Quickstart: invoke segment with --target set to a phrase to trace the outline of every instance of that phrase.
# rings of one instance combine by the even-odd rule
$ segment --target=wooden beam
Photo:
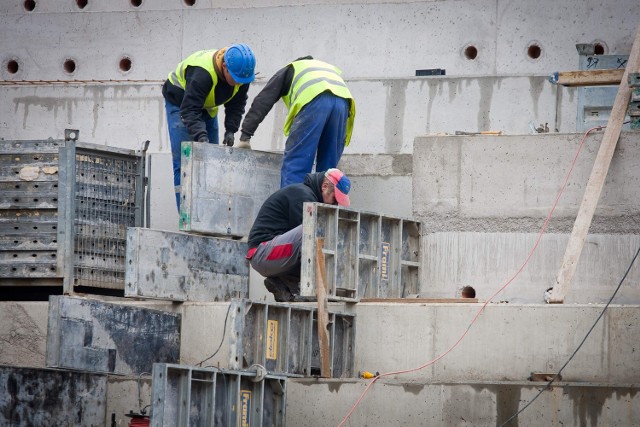
[[[317,314],[317,330],[319,342],[321,367],[321,377],[326,378],[331,378],[331,370],[329,344],[329,339],[327,329],[329,324],[328,317],[328,307],[326,291],[326,282],[325,259],[322,249],[324,244],[324,238],[316,238],[316,278]]]
[[[566,250],[563,261],[554,286],[549,296],[548,303],[563,303],[566,295],[569,290],[584,244],[608,171],[619,137],[631,95],[631,90],[628,84],[628,74],[640,71],[640,28],[638,28],[625,71],[620,83],[619,88],[603,138],[588,182]]]
[[[601,69],[599,70],[584,70],[576,71],[556,72],[549,77],[549,79],[552,83],[568,87],[585,86],[617,85],[621,82],[625,69]]]

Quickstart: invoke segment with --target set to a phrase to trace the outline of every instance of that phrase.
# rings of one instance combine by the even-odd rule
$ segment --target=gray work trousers
[[[302,236],[302,224],[295,228],[266,242],[261,243],[257,248],[250,261],[251,266],[264,277],[278,277],[289,283],[293,282],[298,283],[300,276],[300,267]]]

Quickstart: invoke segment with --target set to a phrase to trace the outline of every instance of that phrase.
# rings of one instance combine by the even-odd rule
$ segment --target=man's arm
[[[240,126],[241,120],[245,110],[245,106],[248,98],[248,94],[249,84],[242,84],[235,96],[225,104],[225,130],[228,132],[236,133]]]
[[[242,123],[242,134],[241,139],[248,139],[253,136],[259,125],[270,111],[278,100],[287,93],[290,87],[293,75],[293,67],[289,65],[276,72],[268,82],[260,93],[254,99],[251,106]]]
[[[213,86],[213,81],[208,71],[200,67],[191,66],[186,69],[186,86],[184,96],[180,108],[181,117],[190,134],[194,139],[194,141],[209,142],[206,126],[202,118],[202,114],[205,101]]]

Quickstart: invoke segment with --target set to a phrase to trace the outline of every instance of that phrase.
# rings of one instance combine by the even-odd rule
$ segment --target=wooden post
[[[331,369],[329,345],[329,338],[327,330],[329,322],[328,317],[328,308],[326,290],[326,282],[325,259],[323,251],[324,238],[316,238],[316,278],[317,314],[317,330],[319,342],[321,367],[321,377],[326,378],[331,378]]]
[[[563,303],[571,284],[596,207],[620,134],[631,94],[631,90],[628,84],[628,73],[639,72],[640,64],[640,27],[636,35],[622,80],[621,80],[608,123],[591,173],[566,250],[560,270],[548,301],[550,303]]]

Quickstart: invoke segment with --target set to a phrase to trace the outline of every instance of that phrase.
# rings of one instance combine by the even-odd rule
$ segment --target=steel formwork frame
[[[319,203],[305,203],[303,210],[303,237],[301,259],[301,296],[310,299],[316,299],[316,247],[319,238],[323,240],[322,252],[325,258],[327,297],[330,301],[358,302],[362,298],[397,298],[416,297],[419,292],[422,237],[420,223],[410,219],[389,216]]]
[[[319,375],[321,367],[319,342],[317,334],[317,311],[315,307],[288,303],[267,303],[236,299],[231,301],[230,318],[233,329],[230,346],[230,368],[241,369],[257,364],[265,367],[267,371],[294,377],[305,377]],[[329,322],[328,334],[329,338],[330,376],[334,378],[354,378],[356,314],[338,312],[330,308],[328,312]]]
[[[220,426],[229,427],[240,426],[244,427],[285,426],[286,393],[287,377],[267,374],[260,368],[253,370],[240,371],[211,368],[199,368],[190,366],[173,364],[154,364],[152,379],[152,399],[151,426],[184,427],[207,427]]]
[[[73,294],[76,286],[120,290],[124,290],[125,280],[126,233],[128,227],[139,227],[143,225],[145,192],[145,152],[103,146],[67,140],[64,147],[60,149],[59,191],[58,270],[62,272],[64,294]]]

